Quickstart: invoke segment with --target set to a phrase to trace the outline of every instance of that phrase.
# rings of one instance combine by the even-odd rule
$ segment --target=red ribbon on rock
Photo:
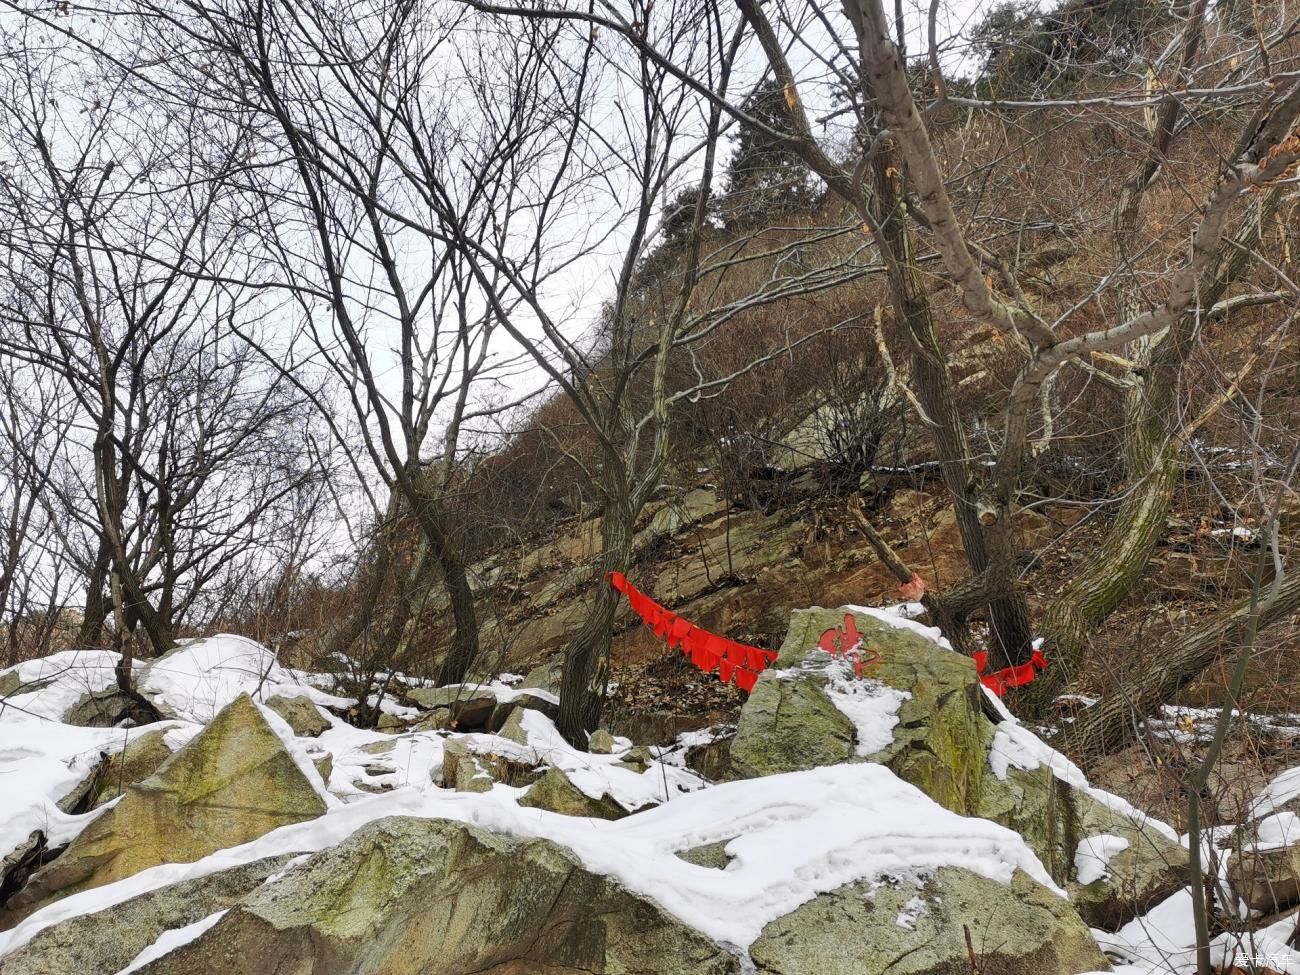
[[[626,596],[631,608],[658,637],[667,641],[670,648],[679,648],[692,664],[707,673],[716,670],[722,683],[733,683],[747,693],[752,691],[759,675],[776,657],[776,653],[725,638],[702,629],[669,611],[633,586],[622,573],[610,572],[606,578],[612,587]]]
[[[989,654],[983,650],[972,654],[982,684],[1001,698],[1008,688],[1026,685],[1033,681],[1037,672],[1046,669],[1047,665],[1046,657],[1038,650],[1034,649],[1029,662],[1008,667],[990,674],[985,674]]]

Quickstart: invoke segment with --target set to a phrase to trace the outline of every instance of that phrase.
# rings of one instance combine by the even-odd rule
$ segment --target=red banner
[[[752,691],[759,674],[777,657],[775,653],[725,638],[702,629],[666,609],[637,589],[621,573],[611,572],[606,576],[612,587],[626,596],[632,609],[659,638],[666,640],[670,648],[679,648],[692,664],[707,673],[717,670],[719,678],[723,683],[733,683],[747,693]]]

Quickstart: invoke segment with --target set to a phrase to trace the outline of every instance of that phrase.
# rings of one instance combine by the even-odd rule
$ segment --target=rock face
[[[165,762],[153,776],[128,788],[121,801],[87,826],[62,855],[37,872],[0,915],[0,925],[8,926],[52,900],[115,881],[161,863],[195,861],[217,850],[246,843],[280,826],[314,818],[324,813],[326,806],[251,700],[242,694],[215,717],[208,727]]]
[[[44,929],[22,948],[0,960],[0,975],[112,975],[127,967],[134,958],[165,931],[185,926],[236,903],[287,862],[290,856],[265,859],[152,891],[96,913],[77,916]]]
[[[265,701],[266,706],[284,718],[293,730],[296,736],[305,737],[317,737],[332,726],[310,699],[299,696],[288,697],[281,695],[274,695]]]
[[[108,688],[104,690],[87,693],[64,714],[62,719],[64,723],[77,726],[109,728],[128,718],[139,724],[156,720],[159,715],[144,698],[123,693],[116,688]]]
[[[1293,800],[1271,815],[1238,828],[1226,843],[1233,851],[1228,870],[1232,890],[1251,908],[1268,914],[1287,909],[1300,901],[1300,819],[1293,810],[1297,803]]]
[[[843,625],[846,609],[796,611],[776,663],[763,675],[741,713],[738,732],[730,747],[730,776],[747,777],[855,761],[879,762],[953,812],[989,819],[1021,833],[1058,885],[1068,890],[1082,917],[1095,927],[1116,928],[1187,883],[1187,851],[1156,828],[1118,812],[1057,776],[1046,761],[1031,769],[1009,768],[1004,779],[993,774],[989,758],[998,732],[983,710],[982,693],[973,662],[914,631],[889,625],[861,612],[851,615],[865,647],[878,655],[867,667],[864,677],[909,695],[899,706],[889,745],[870,755],[857,756],[856,727],[836,706],[828,690],[827,655],[816,648],[823,632]],[[1076,856],[1082,842],[1100,835],[1120,837],[1128,846],[1109,859],[1104,876],[1083,885],[1076,880]]]
[[[1018,871],[1013,879],[1010,897],[1006,886],[962,869],[946,867],[925,878],[896,878],[884,883],[853,884],[818,897],[768,925],[750,950],[760,972],[780,975],[963,975],[972,971],[970,952],[976,954],[974,971],[1000,975],[1071,975],[1110,968],[1086,927],[1067,902]],[[970,931],[971,949],[966,944],[964,927]]]
[[[741,971],[738,959],[610,879],[589,873],[564,849],[543,839],[517,840],[449,821],[395,817],[371,823],[333,849],[317,854],[301,867],[253,892],[203,935],[142,969],[142,975],[342,975],[349,972],[506,975],[626,975],[630,973],[691,973],[695,975],[732,975]]]

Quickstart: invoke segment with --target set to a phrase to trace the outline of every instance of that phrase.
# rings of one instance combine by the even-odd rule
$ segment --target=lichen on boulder
[[[740,975],[738,958],[612,879],[586,871],[572,853],[545,839],[516,839],[452,821],[394,817],[369,824],[332,849],[317,854],[299,868],[253,892],[199,938],[141,969],[140,975],[257,975],[268,972],[327,975],[349,972],[408,972],[423,975],[462,975],[467,972],[623,975],[636,972]]]
[[[86,827],[59,857],[38,871],[0,914],[0,925],[13,923],[47,903],[79,891],[107,884],[160,864],[193,862],[218,850],[243,844],[280,826],[316,818],[326,812],[325,804],[249,696],[241,695],[223,709],[206,728],[172,756],[150,778],[129,786],[121,800]]]
[[[1012,975],[1074,975],[1108,969],[1109,965],[1084,924],[1067,901],[1017,870],[1009,886],[960,868],[946,867],[924,876],[887,878],[852,884],[819,896],[766,926],[749,953],[763,975],[953,975],[973,971]]]

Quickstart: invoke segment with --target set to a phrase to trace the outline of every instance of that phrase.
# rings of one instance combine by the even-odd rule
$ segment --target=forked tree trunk
[[[1079,667],[1089,647],[1091,632],[1109,617],[1140,581],[1164,529],[1178,480],[1178,458],[1185,436],[1180,432],[1179,381],[1202,324],[1198,316],[1184,316],[1162,340],[1133,351],[1145,380],[1126,396],[1125,464],[1130,478],[1115,519],[1098,549],[1075,572],[1070,583],[1046,610],[1039,628],[1047,643],[1051,665],[1026,692],[1021,703],[1027,713],[1041,713]],[[1212,274],[1207,275],[1200,288],[1202,308],[1221,301],[1230,286],[1249,266],[1262,227],[1275,213],[1279,193],[1273,187],[1251,208]]]

